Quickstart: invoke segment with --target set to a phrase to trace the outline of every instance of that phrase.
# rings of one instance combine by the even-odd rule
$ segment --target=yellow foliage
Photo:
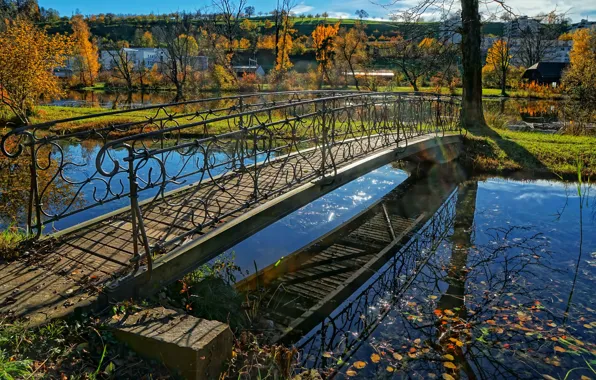
[[[258,49],[267,50],[274,50],[275,48],[275,36],[273,35],[262,35],[264,36],[259,36],[259,39],[257,43],[257,47]]]
[[[71,23],[73,31],[73,36],[75,43],[75,49],[80,81],[83,85],[93,85],[98,74],[99,69],[98,50],[96,44],[91,41],[91,34],[88,26],[81,15],[77,15],[72,18]]]
[[[0,100],[4,105],[8,106],[23,123],[28,123],[28,114],[33,108],[37,99],[42,95],[52,98],[58,97],[62,92],[58,80],[52,73],[52,69],[64,66],[67,56],[72,52],[72,42],[68,37],[61,35],[48,36],[45,31],[40,30],[29,22],[20,20],[13,23],[8,23],[5,31],[0,34]]]
[[[316,50],[316,58],[320,63],[322,65],[326,67],[330,65],[333,54],[333,45],[334,39],[337,34],[339,30],[339,22],[334,25],[326,25],[322,24],[317,26],[313,32],[312,31],[313,44]]]

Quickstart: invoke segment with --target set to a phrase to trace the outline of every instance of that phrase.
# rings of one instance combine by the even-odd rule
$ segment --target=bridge
[[[2,138],[1,152],[12,162],[12,170],[20,173],[19,180],[30,184],[26,204],[19,209],[30,241],[29,252],[20,259],[0,264],[0,312],[19,316],[35,314],[55,317],[92,304],[107,304],[108,300],[149,295],[213,258],[266,226],[328,192],[380,166],[400,159],[447,161],[456,157],[460,144],[459,103],[451,97],[398,93],[362,93],[326,91],[250,94],[123,110],[61,120],[13,129]]]

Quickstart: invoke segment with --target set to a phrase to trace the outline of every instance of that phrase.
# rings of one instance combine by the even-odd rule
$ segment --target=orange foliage
[[[72,18],[71,23],[73,31],[73,37],[75,42],[80,82],[88,86],[93,85],[98,74],[99,69],[98,50],[96,44],[91,41],[91,34],[88,26],[81,15],[77,15]]]
[[[41,95],[52,98],[60,96],[62,91],[57,79],[52,73],[53,69],[64,65],[67,55],[72,51],[72,42],[68,37],[61,35],[48,36],[45,31],[39,29],[29,22],[20,20],[13,23],[8,23],[4,32],[0,34],[0,102],[10,108],[22,123],[28,123],[28,115]]]

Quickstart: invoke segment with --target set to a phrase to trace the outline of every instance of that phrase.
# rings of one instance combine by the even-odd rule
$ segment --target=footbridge
[[[10,170],[10,179],[29,186],[24,203],[16,209],[28,237],[27,253],[18,259],[0,264],[0,311],[18,316],[37,312],[52,317],[69,313],[75,308],[120,299],[151,294],[284,216],[340,186],[378,167],[397,160],[449,161],[458,155],[460,143],[459,106],[458,100],[448,97],[399,93],[367,93],[312,91],[306,92],[259,93],[115,111],[17,128],[3,136],[1,149]]]

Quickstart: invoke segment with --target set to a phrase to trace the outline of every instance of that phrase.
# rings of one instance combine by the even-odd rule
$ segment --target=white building
[[[539,20],[525,16],[521,16],[513,20],[507,22],[504,26],[504,36],[511,38],[521,37],[523,31],[528,31],[534,33],[539,32],[541,24]]]
[[[167,49],[159,48],[122,48],[121,52],[125,54],[127,58],[133,65],[136,68],[142,65],[147,69],[151,69],[155,65],[160,66],[169,61],[169,55]],[[115,60],[119,58],[118,52],[114,50],[102,50],[100,54],[100,62],[103,70],[110,70],[114,68]],[[204,56],[194,56],[189,57],[190,65],[197,70],[206,70],[208,67],[208,57]]]

